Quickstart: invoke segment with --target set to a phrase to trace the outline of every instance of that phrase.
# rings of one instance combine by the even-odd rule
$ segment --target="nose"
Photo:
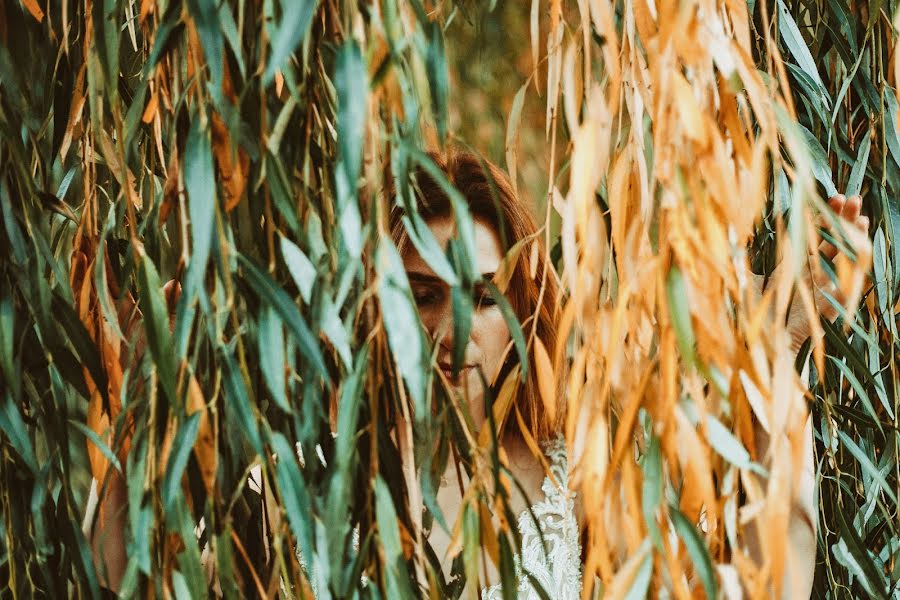
[[[447,356],[451,355],[454,343],[454,324],[452,304],[448,297],[447,300],[441,303],[432,320],[432,327],[429,328],[432,338],[441,345],[439,355],[446,353]]]
[[[436,340],[440,343],[442,349],[449,353],[453,352],[453,307],[448,300],[444,305],[437,323],[437,326],[432,334]]]

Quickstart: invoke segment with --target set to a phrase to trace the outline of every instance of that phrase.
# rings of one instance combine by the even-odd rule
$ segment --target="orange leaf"
[[[94,387],[88,407],[87,418],[87,426],[108,446],[111,439],[110,422],[108,415],[103,410],[103,404],[102,397],[98,390]],[[93,477],[99,482],[104,482],[109,465],[109,461],[100,449],[92,440],[87,439],[87,452]]]
[[[156,114],[158,107],[158,95],[155,93],[153,93],[148,103],[142,116],[142,122],[149,124],[153,120]]]
[[[279,69],[275,74],[275,85],[276,97],[280,98],[283,90],[284,84],[284,77]]]
[[[23,4],[26,8],[39,23],[42,22],[44,15],[43,11],[36,0],[22,0]]]
[[[500,566],[499,547],[499,543],[497,535],[492,525],[492,520],[487,507],[483,502],[478,504],[480,515],[479,521],[480,527],[480,537],[482,546],[487,552],[495,565]]]
[[[143,24],[149,15],[154,11],[155,5],[154,0],[142,0],[141,3],[139,22]]]
[[[188,385],[187,412],[189,416],[198,411],[202,411],[200,418],[198,434],[194,446],[194,452],[199,465],[204,484],[208,492],[212,494],[214,490],[217,467],[217,457],[214,432],[209,419],[208,412],[201,388],[195,377],[191,375]]]

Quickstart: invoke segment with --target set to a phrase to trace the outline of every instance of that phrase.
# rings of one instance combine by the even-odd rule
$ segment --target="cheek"
[[[427,332],[432,335],[433,335],[437,321],[437,317],[435,315],[436,311],[432,308],[428,307],[419,307],[418,311],[420,319]]]
[[[505,321],[499,309],[491,308],[473,315],[471,339],[478,347],[481,352],[481,359],[482,365],[488,372],[498,366],[502,361],[504,351],[511,337]]]

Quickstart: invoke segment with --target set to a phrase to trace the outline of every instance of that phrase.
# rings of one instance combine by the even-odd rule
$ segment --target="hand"
[[[805,283],[813,291],[815,304],[820,316],[832,323],[841,313],[826,296],[826,294],[842,305],[847,306],[847,302],[855,297],[857,302],[861,291],[864,278],[848,278],[845,272],[849,264],[835,266],[839,281],[835,282],[819,265],[819,255],[837,263],[839,260],[849,261],[848,257],[839,257],[839,248],[827,240],[823,240],[819,245],[816,252],[809,255],[808,267],[804,272]],[[826,230],[829,236],[835,239],[841,239],[843,231],[850,246],[857,255],[858,269],[868,270],[868,262],[871,257],[871,242],[869,238],[869,218],[860,214],[862,203],[861,197],[857,195],[847,198],[841,193],[829,199],[829,205],[839,219],[842,232],[834,228],[826,217],[821,214],[816,220],[816,225]],[[797,299],[793,304],[788,321],[788,330],[791,336],[794,349],[798,349],[810,334],[809,322],[801,301]]]

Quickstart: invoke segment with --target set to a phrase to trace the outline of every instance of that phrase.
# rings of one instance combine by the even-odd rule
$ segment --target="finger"
[[[868,233],[869,229],[870,223],[869,217],[865,216],[861,216],[856,220],[856,224],[863,232]]]
[[[817,231],[820,235],[824,234],[833,237],[834,235],[834,229],[831,224],[828,215],[820,213],[814,218],[814,225]],[[822,239],[817,248],[817,254],[823,255],[830,260],[837,256],[838,250],[835,245],[826,239]],[[841,194],[829,198],[829,205],[836,215],[840,218],[840,214],[845,202],[845,197]],[[818,258],[817,256],[812,258]]]
[[[851,223],[855,221],[859,217],[862,201],[860,196],[856,195],[850,197],[846,202],[841,211],[841,216]]]
[[[830,260],[832,260],[838,255],[838,250],[836,246],[827,240],[823,240],[819,245],[818,250],[820,254],[824,256]]]
[[[846,203],[846,197],[842,194],[838,194],[829,198],[828,202],[830,206],[835,213],[839,215],[842,209]]]

